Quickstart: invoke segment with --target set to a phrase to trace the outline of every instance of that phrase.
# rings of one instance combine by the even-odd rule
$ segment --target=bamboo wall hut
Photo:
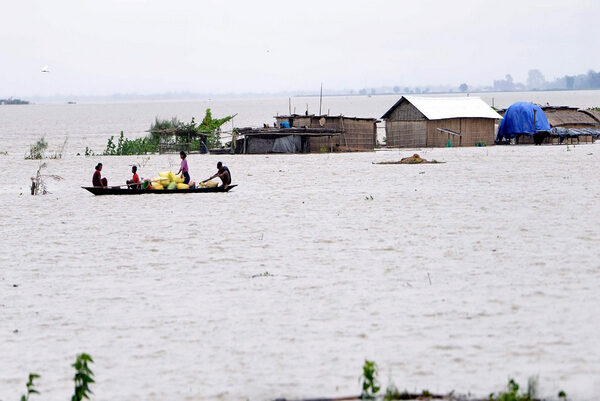
[[[301,115],[294,114],[290,115],[274,116],[279,127],[284,120],[289,123],[290,127],[299,128],[326,129],[332,130],[337,133],[330,137],[312,137],[309,139],[308,148],[310,152],[335,151],[373,151],[376,145],[377,137],[377,119],[373,118],[363,118],[355,117],[323,115]]]
[[[502,117],[478,97],[447,97],[443,98],[427,97],[404,96],[381,117],[385,122],[387,147],[405,147],[409,148],[430,147],[444,147],[450,142],[452,146],[475,146],[480,143],[493,146],[495,138],[495,123]]]

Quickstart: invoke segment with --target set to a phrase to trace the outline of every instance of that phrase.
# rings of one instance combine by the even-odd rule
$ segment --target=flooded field
[[[38,387],[45,400],[63,400],[72,394],[72,363],[79,352],[92,354],[97,383],[92,386],[95,400],[221,400],[355,395],[360,392],[358,378],[365,357],[379,362],[382,385],[391,377],[399,389],[470,393],[482,396],[501,390],[510,376],[524,382],[531,376],[539,376],[541,396],[554,396],[562,388],[574,400],[594,400],[600,389],[600,348],[597,340],[600,300],[600,219],[598,214],[600,145],[399,150],[349,154],[189,156],[190,173],[195,182],[212,174],[219,159],[230,167],[236,188],[227,194],[113,197],[94,197],[79,187],[90,184],[94,166],[101,161],[110,184],[120,184],[129,178],[130,164],[138,164],[143,177],[178,166],[177,155],[104,157],[75,156],[88,146],[101,153],[107,138],[121,130],[141,135],[155,116],[198,117],[209,102],[86,105],[36,105],[2,111],[0,170],[4,176],[0,192],[2,232],[0,247],[0,399],[17,399],[24,390],[28,372],[42,374]],[[66,157],[48,161],[48,173],[61,175],[65,180],[49,183],[50,195],[31,197],[27,186],[39,163],[23,159],[29,145],[43,133],[53,147],[69,136]],[[245,100],[212,104],[216,116],[241,109],[235,126],[262,124],[288,103],[274,99],[258,104]],[[400,159],[415,152],[446,164],[416,165],[376,165],[372,162]],[[365,99],[363,116],[385,112],[391,101]],[[336,108],[361,109],[342,102]]]

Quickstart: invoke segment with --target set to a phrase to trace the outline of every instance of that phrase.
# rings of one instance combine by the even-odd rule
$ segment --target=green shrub
[[[25,159],[31,159],[38,160],[43,158],[44,151],[48,148],[48,143],[46,142],[44,137],[41,137],[35,144],[31,145],[30,144],[30,148],[29,155],[25,155]]]

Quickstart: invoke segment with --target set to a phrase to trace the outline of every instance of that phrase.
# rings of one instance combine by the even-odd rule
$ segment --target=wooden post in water
[[[319,115],[322,115],[322,102],[323,90],[323,86],[321,81],[320,93],[320,97],[319,110]]]

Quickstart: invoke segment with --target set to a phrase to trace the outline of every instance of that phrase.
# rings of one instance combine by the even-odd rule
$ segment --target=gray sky
[[[178,91],[227,93],[317,89],[322,80],[325,87],[341,89],[394,85],[457,84],[486,85],[510,72],[517,81],[525,81],[528,69],[539,68],[548,80],[564,75],[600,69],[600,54],[596,45],[600,4],[598,0],[440,1],[373,0],[369,1],[306,0],[297,2],[278,1],[146,0],[3,0],[0,23],[0,97],[63,94],[86,95],[105,95],[115,93],[152,93]],[[45,74],[39,72],[46,64],[52,72]]]

